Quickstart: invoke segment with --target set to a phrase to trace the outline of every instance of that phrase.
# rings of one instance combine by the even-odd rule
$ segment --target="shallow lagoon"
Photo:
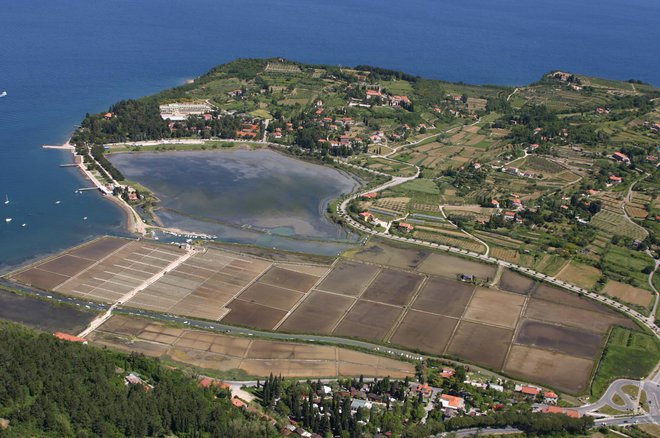
[[[252,150],[129,153],[109,156],[110,161],[130,180],[137,181],[152,190],[161,201],[157,214],[165,226],[216,235],[218,240],[325,254],[337,254],[357,238],[329,220],[325,212],[329,201],[356,189],[359,184],[354,178],[335,169],[301,161],[266,149]]]

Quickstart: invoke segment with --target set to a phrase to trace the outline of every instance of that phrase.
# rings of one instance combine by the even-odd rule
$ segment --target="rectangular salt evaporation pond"
[[[84,312],[65,305],[57,305],[51,302],[43,301],[33,298],[12,293],[4,290],[0,290],[0,319],[3,319],[24,324],[32,328],[48,332],[63,331],[69,333],[77,333],[83,330],[86,325],[97,315],[91,312]]]
[[[130,180],[137,181],[152,190],[161,201],[159,216],[166,226],[217,235],[220,240],[238,240],[242,243],[259,243],[264,235],[276,236],[281,239],[345,241],[352,237],[326,217],[326,207],[331,200],[357,189],[359,183],[352,177],[335,169],[302,161],[265,149],[255,150],[209,151],[156,153],[148,152],[111,155],[110,160]]]

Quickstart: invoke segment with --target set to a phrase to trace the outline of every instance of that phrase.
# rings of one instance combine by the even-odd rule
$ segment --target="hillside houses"
[[[211,112],[212,108],[209,104],[203,103],[169,103],[171,104],[160,105],[159,108],[161,117],[163,120],[178,121],[185,121],[191,115],[199,116]]]

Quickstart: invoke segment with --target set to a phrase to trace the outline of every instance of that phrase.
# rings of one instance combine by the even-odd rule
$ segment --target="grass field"
[[[593,380],[591,392],[594,397],[600,397],[612,381],[618,378],[625,378],[638,379],[646,376],[654,367],[660,359],[660,344],[650,335],[618,327],[612,328],[612,330],[606,347]]]

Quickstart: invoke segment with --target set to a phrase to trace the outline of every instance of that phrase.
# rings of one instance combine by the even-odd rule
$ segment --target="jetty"
[[[58,145],[45,145],[47,144],[42,145],[43,150],[44,149],[51,149],[70,150],[74,150],[75,148],[74,146],[69,143],[64,143],[66,144]]]

